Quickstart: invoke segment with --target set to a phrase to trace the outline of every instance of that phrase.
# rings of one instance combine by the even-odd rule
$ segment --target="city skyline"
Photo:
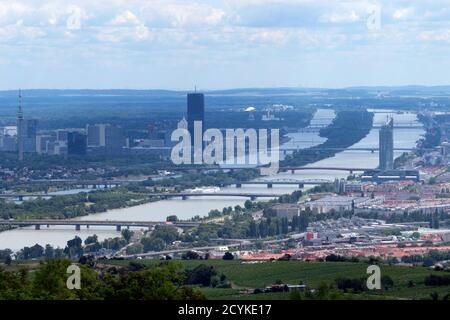
[[[417,1],[314,1],[285,0],[243,1],[226,0],[189,2],[174,0],[168,1],[78,1],[76,5],[66,1],[46,1],[39,3],[28,0],[0,3],[0,30],[2,50],[0,57],[0,74],[8,74],[8,78],[0,77],[0,89],[31,88],[122,88],[191,89],[196,83],[201,90],[212,89],[259,87],[318,87],[339,88],[360,85],[448,85],[447,75],[450,71],[450,63],[445,59],[448,55],[450,6],[447,1],[435,1],[431,4]]]
[[[12,311],[20,300],[114,301],[116,311],[119,302],[162,300],[153,307],[145,304],[146,311],[204,318],[253,316],[279,319],[280,310],[294,314],[308,305],[308,300],[403,301],[450,300],[450,59],[450,0],[64,0],[0,0],[0,301],[13,300]],[[276,300],[290,301],[278,306]],[[317,302],[311,308],[317,313]]]

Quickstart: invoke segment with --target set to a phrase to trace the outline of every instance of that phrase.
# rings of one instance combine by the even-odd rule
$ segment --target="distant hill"
[[[250,95],[287,95],[323,93],[344,94],[352,93],[369,94],[376,92],[387,92],[393,94],[407,93],[412,94],[441,94],[445,93],[450,95],[450,85],[446,86],[432,86],[409,85],[405,86],[356,86],[344,88],[318,88],[296,87],[260,88],[243,88],[216,90],[207,90],[201,91],[208,95],[239,95],[243,96]],[[168,97],[184,96],[191,91],[181,90],[168,90],[152,89],[144,90],[122,89],[29,89],[23,90],[23,94],[29,97],[74,97],[78,96],[82,97],[109,96],[139,96],[143,97],[147,96]],[[7,91],[0,91],[0,97],[17,97],[18,90],[9,90]]]

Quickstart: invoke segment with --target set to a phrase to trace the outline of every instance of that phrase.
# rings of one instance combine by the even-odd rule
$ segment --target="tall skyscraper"
[[[393,135],[394,131],[394,122],[392,117],[386,124],[382,126],[379,132],[379,166],[380,170],[392,170],[394,167],[394,139]]]
[[[70,155],[84,155],[86,154],[87,142],[87,136],[84,134],[79,132],[73,131],[75,132],[69,132],[67,136],[67,154]]]
[[[187,95],[187,116],[188,130],[191,136],[192,146],[194,143],[194,122],[199,121],[204,125],[204,94],[200,93],[191,93]]]
[[[23,132],[23,116],[22,103],[22,99],[21,90],[19,90],[19,101],[17,119],[17,138],[18,148],[17,146],[18,154],[18,159],[19,161],[23,161],[23,154],[24,150],[23,135],[22,130]]]
[[[125,140],[122,128],[118,126],[112,125],[108,125],[105,129],[105,149],[106,153],[117,154],[115,153],[120,153],[125,145]]]
[[[23,127],[21,132],[22,136],[23,146],[23,151],[26,153],[33,153],[37,151],[36,143],[37,135],[37,131],[38,121],[34,119],[27,119],[22,122]]]
[[[97,124],[93,125],[87,125],[87,143],[88,147],[104,147],[106,143],[106,137],[105,133],[106,125],[104,124]]]

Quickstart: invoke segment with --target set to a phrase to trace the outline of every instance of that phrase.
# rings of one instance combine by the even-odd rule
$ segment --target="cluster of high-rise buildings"
[[[30,153],[54,155],[83,155],[89,153],[93,153],[97,154],[102,153],[109,154],[121,152],[123,147],[126,147],[126,140],[121,127],[108,124],[101,124],[87,125],[86,128],[78,129],[61,129],[49,131],[42,131],[38,132],[38,120],[22,120],[22,129],[19,136],[18,126],[7,126],[0,129],[0,151],[7,152],[16,152],[20,153],[19,146],[21,142],[23,146],[23,153]]]
[[[89,124],[84,128],[49,130],[51,131],[38,131],[38,121],[34,119],[24,119],[21,103],[21,95],[19,95],[19,107],[16,125],[0,127],[0,152],[18,152],[18,159],[23,159],[23,154],[35,153],[36,154],[59,155],[114,154],[130,153],[135,154],[153,154],[165,157],[170,156],[170,151],[173,144],[171,140],[171,131],[158,131],[155,125],[150,125],[148,129],[148,138],[137,141],[131,148],[129,140],[120,126],[111,124]],[[193,139],[194,135],[194,121],[204,121],[204,94],[195,92],[187,95],[187,121],[184,117],[178,124],[178,128],[188,129]]]

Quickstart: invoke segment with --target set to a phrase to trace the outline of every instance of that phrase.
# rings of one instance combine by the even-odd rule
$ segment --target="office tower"
[[[122,128],[118,126],[114,125],[106,124],[97,124],[93,125],[87,125],[87,146],[98,152],[112,153],[116,153],[120,152],[125,145],[125,140]]]
[[[17,143],[16,136],[15,136],[3,135],[5,136],[0,136],[0,150],[4,152],[17,152]]]
[[[191,136],[192,146],[194,143],[194,122],[199,121],[204,125],[204,95],[201,93],[191,93],[187,95],[187,114],[188,130]],[[203,131],[202,134],[203,136]]]
[[[392,117],[386,124],[382,126],[379,132],[379,166],[380,170],[392,170],[394,167],[394,139],[393,135],[394,127],[393,129],[394,123]]]
[[[17,145],[18,155],[18,159],[19,161],[23,161],[23,152],[24,152],[23,148],[24,148],[22,131],[23,127],[23,116],[22,103],[22,99],[21,90],[19,90],[19,101],[17,119],[17,141],[18,147]]]
[[[85,134],[78,132],[69,132],[67,136],[68,139],[67,144],[67,154],[70,155],[84,155],[86,154],[87,142],[87,137]]]
[[[106,153],[114,153],[112,154],[120,153],[125,144],[125,141],[123,131],[121,127],[113,125],[107,125],[105,128],[105,149]]]
[[[29,119],[27,120],[23,120],[22,123],[23,127],[21,132],[22,136],[23,146],[23,151],[27,153],[33,153],[37,151],[36,143],[37,131],[38,121],[34,119]]]
[[[69,131],[62,129],[58,129],[60,130],[56,130],[56,138],[57,142],[61,142],[65,143],[67,142],[68,132]]]
[[[344,194],[346,191],[346,179],[340,179],[336,178],[334,184],[335,193],[340,194]]]
[[[4,127],[0,128],[0,151],[7,152],[17,152],[17,138],[16,140],[17,132],[17,127],[15,126],[6,126],[8,127]]]
[[[97,124],[93,125],[87,125],[87,146],[90,147],[104,147],[106,142],[105,141],[105,131],[106,125],[104,124]]]
[[[54,154],[54,146],[56,141],[56,137],[52,135],[38,135],[36,139],[36,152],[39,154]]]

